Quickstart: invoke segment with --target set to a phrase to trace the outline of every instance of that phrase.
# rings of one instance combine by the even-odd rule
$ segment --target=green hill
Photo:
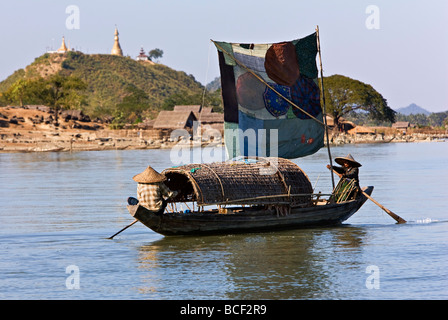
[[[18,70],[6,79],[0,83],[0,93],[7,91],[12,84],[19,79],[33,79],[39,77],[47,78],[57,73],[66,76],[71,75],[81,79],[87,83],[87,89],[82,93],[86,96],[80,108],[87,114],[92,117],[110,115],[115,116],[117,112],[117,106],[130,105],[136,102],[144,105],[139,106],[139,116],[148,116],[153,118],[161,109],[168,109],[175,104],[183,103],[182,99],[189,97],[188,103],[201,104],[201,98],[204,88],[194,77],[183,72],[174,70],[164,65],[134,60],[130,58],[103,54],[84,54],[80,52],[69,52],[65,54],[45,54],[35,59],[35,61],[24,69]],[[37,102],[29,101],[24,101],[24,104],[32,104]]]

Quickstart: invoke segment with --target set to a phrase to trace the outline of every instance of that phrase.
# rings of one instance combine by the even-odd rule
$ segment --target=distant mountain
[[[208,84],[206,85],[206,89],[211,92],[214,92],[220,89],[221,89],[221,79],[220,77],[216,77],[215,79]]]
[[[427,116],[431,114],[432,113],[419,106],[413,103],[409,105],[409,106],[397,109],[396,112],[404,115],[408,115],[415,114],[413,115],[419,114],[423,114]]]

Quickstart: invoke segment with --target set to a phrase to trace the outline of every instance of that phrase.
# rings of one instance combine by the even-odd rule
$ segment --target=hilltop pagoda
[[[111,55],[123,56],[123,53],[119,42],[119,38],[118,36],[119,34],[116,26],[115,30],[114,43],[113,47],[111,51]]]
[[[147,57],[149,56],[145,54],[143,47],[142,47],[139,54],[136,59],[138,61],[146,61],[150,58]]]
[[[65,37],[63,36],[62,38],[62,42],[61,47],[55,52],[60,53],[65,53],[69,51],[69,50],[66,45],[65,42]]]

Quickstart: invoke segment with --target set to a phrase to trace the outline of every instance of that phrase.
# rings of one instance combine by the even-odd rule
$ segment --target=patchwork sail
[[[291,41],[269,44],[244,44],[213,41],[218,51],[224,111],[225,131],[225,142],[228,156],[232,158],[238,156],[271,156],[291,159],[306,156],[314,153],[324,146],[324,138],[325,128],[320,100],[320,92],[318,84],[318,70],[316,64],[317,44],[317,34],[313,33],[309,36]]]

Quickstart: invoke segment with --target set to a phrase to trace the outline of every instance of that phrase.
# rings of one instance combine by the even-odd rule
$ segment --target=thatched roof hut
[[[202,109],[202,106],[200,105],[175,105],[173,109],[173,111],[178,111],[176,112],[183,111],[190,111],[198,113],[200,113]]]
[[[167,169],[163,171],[167,178],[166,185],[172,190],[180,191],[178,196],[172,202],[180,202],[197,201],[198,205],[224,204],[275,205],[287,204],[298,205],[309,204],[311,200],[312,186],[306,174],[295,164],[288,160],[280,158],[242,158],[227,161],[208,164],[191,164]]]
[[[357,126],[352,129],[348,130],[348,133],[352,135],[361,134],[374,134],[376,133],[375,130],[369,127],[359,126]]]
[[[219,113],[211,112],[209,113],[201,113],[200,116],[198,120],[203,124],[219,124],[223,125],[224,123],[224,115],[223,113]]]
[[[174,112],[180,112],[191,111],[195,115],[196,119],[199,119],[200,114],[202,110],[203,109],[201,105],[175,105],[173,109]]]
[[[198,120],[192,111],[160,111],[158,116],[153,125],[154,129],[178,129],[193,128],[193,122]]]
[[[400,121],[396,122],[392,124],[392,128],[399,129],[407,129],[411,127],[411,124],[408,122],[403,121]]]

